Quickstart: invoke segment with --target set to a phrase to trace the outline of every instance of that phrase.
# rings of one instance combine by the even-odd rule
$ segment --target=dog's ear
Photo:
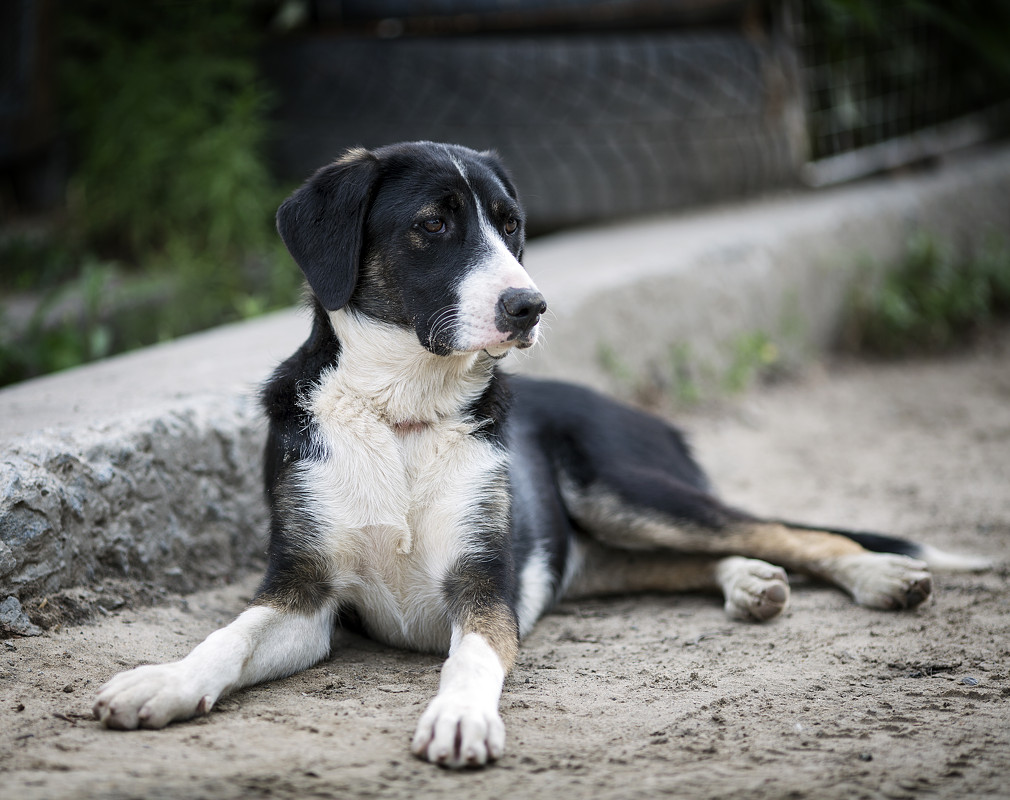
[[[363,245],[365,220],[376,189],[378,174],[378,160],[366,150],[356,148],[332,164],[320,169],[279,207],[276,218],[278,231],[289,252],[302,270],[313,292],[326,309],[332,311],[342,307],[349,301],[356,285]]]
[[[492,171],[497,176],[512,199],[518,201],[518,193],[514,182],[509,172],[502,161],[496,150],[485,150],[478,154]]]
[[[497,152],[493,150],[486,150],[479,153],[479,156],[484,159],[486,164],[502,183],[506,191],[512,199],[519,203],[520,201],[517,188],[509,172],[505,166]],[[519,262],[523,263],[525,239],[520,242],[516,257]]]

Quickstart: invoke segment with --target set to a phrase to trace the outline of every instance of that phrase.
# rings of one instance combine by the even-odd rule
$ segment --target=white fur
[[[479,352],[469,352],[447,357],[434,355],[421,346],[412,330],[379,322],[342,309],[330,313],[330,319],[341,346],[338,369],[330,371],[324,380],[331,383],[333,391],[326,394],[353,395],[380,413],[385,423],[434,422],[452,417],[462,408],[476,400],[489,383],[492,365]]]
[[[329,650],[333,623],[333,610],[327,608],[307,616],[256,605],[245,611],[229,625],[211,634],[187,656],[180,661],[159,665],[148,665],[118,674],[100,689],[93,708],[95,716],[107,727],[129,729],[140,727],[160,728],[172,721],[208,712],[222,695],[241,687],[285,676],[306,668],[325,657]]]
[[[557,596],[565,596],[572,584],[583,571],[585,566],[585,550],[584,546],[575,535],[570,535],[568,539],[568,554],[565,560],[564,570]]]
[[[757,559],[734,556],[721,559],[716,568],[716,580],[724,595],[726,613],[731,619],[764,621],[779,614],[786,606],[789,596],[788,577],[782,568]]]
[[[537,290],[535,284],[505,245],[496,231],[484,220],[482,215],[481,227],[484,240],[489,246],[479,262],[468,270],[458,289],[459,301],[456,329],[456,347],[460,350],[486,350],[493,355],[502,355],[511,345],[509,338],[510,334],[499,330],[496,325],[496,311],[499,295],[508,288]],[[531,344],[535,342],[538,328],[534,327],[528,339]]]
[[[922,560],[926,562],[930,568],[940,571],[963,572],[983,571],[992,568],[993,564],[989,559],[982,557],[950,553],[929,545],[921,545],[919,554]]]
[[[331,315],[343,348],[338,367],[325,373],[304,401],[318,423],[317,445],[326,456],[323,460],[303,462],[298,466],[300,487],[321,532],[321,559],[331,567],[330,580],[340,595],[355,604],[371,636],[398,646],[445,652],[450,635],[442,586],[444,578],[463,553],[479,552],[481,543],[473,540],[467,520],[475,497],[485,496],[506,468],[507,458],[504,449],[471,436],[476,423],[460,416],[459,409],[476,399],[486,386],[489,376],[476,354],[439,357],[422,349],[412,332],[359,319],[341,310]]]
[[[859,604],[867,607],[885,609],[903,608],[906,604],[905,599],[906,593],[918,583],[931,580],[926,562],[900,555],[877,553],[858,553],[839,557],[832,560],[827,571],[833,580],[848,591]]]
[[[452,767],[479,765],[500,757],[504,753],[505,729],[498,711],[505,671],[500,659],[482,635],[473,632],[463,636],[457,627],[453,632],[450,653],[442,668],[439,691],[420,719],[412,744],[412,752],[432,762]]]
[[[339,597],[356,605],[370,634],[394,645],[443,652],[452,645],[442,581],[461,555],[480,550],[465,524],[474,498],[504,489],[508,458],[502,447],[470,436],[476,423],[459,412],[481,395],[490,378],[486,355],[473,353],[440,358],[423,349],[412,332],[362,319],[342,310],[330,315],[342,346],[339,366],[326,372],[302,400],[318,422],[317,445],[325,457],[298,465],[300,490],[321,530],[319,539],[301,545],[315,548]],[[327,607],[309,617],[257,605],[214,633],[180,662],[139,668],[117,675],[99,691],[94,713],[110,728],[158,727],[209,710],[222,694],[246,685],[287,675],[314,664],[328,653],[334,608]],[[446,677],[447,695],[440,703],[445,715],[470,718],[456,707],[467,691],[482,696],[495,721],[501,678],[486,680],[488,660],[476,643],[461,644]],[[500,752],[503,734],[496,733],[484,744],[483,759]],[[469,663],[481,678],[467,679]]]
[[[537,290],[533,280],[505,244],[502,233],[491,224],[479,198],[473,191],[463,165],[450,154],[450,158],[471,190],[478,214],[482,246],[465,272],[465,276],[457,289],[459,298],[459,311],[456,321],[455,348],[464,352],[484,350],[496,357],[504,354],[512,345],[507,332],[500,331],[495,324],[498,299],[503,291],[510,288]],[[534,327],[529,337],[529,345],[535,343],[537,331]]]
[[[516,609],[518,618],[520,638],[530,633],[537,620],[554,600],[553,581],[547,555],[539,545],[530,555],[519,576],[519,595]]]

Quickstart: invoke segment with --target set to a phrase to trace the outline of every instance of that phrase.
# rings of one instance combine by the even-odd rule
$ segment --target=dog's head
[[[394,145],[370,151],[356,148],[314,175],[280,206],[277,216],[278,231],[321,304],[330,312],[344,307],[377,320],[413,329],[421,345],[436,355],[485,351],[499,357],[514,346],[524,348],[534,344],[545,300],[521,265],[525,236],[524,217],[515,188],[496,156],[458,146],[420,142]]]

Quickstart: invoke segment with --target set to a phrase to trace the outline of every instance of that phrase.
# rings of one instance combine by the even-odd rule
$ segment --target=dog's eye
[[[440,218],[432,218],[422,222],[421,225],[428,233],[436,234],[444,232],[446,228],[444,220]]]
[[[514,234],[518,228],[518,221],[515,217],[510,217],[505,223],[503,227],[504,232],[508,235]]]

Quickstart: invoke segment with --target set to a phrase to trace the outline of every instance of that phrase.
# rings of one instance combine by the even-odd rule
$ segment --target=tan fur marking
[[[671,551],[699,555],[724,556],[736,555],[758,559],[830,580],[836,579],[837,561],[840,557],[867,552],[861,545],[841,535],[823,531],[790,528],[778,523],[739,520],[717,528],[666,518],[657,513],[643,512],[627,506],[614,494],[599,486],[584,488],[563,479],[561,489],[570,513],[597,541],[622,549],[641,551]]]
[[[358,162],[366,160],[373,157],[371,153],[364,147],[352,147],[346,151],[336,159],[334,163],[342,165],[352,164]]]
[[[748,523],[736,526],[718,538],[729,549],[739,554],[777,564],[789,569],[805,572],[817,577],[832,578],[831,562],[842,556],[865,553],[865,549],[854,541],[834,533],[812,530],[794,530],[777,523]]]
[[[703,556],[695,557],[669,553],[645,553],[614,549],[590,541],[583,544],[583,564],[566,593],[566,597],[571,598],[653,591],[664,592],[714,591],[719,589],[716,577],[716,568],[720,558]]]
[[[514,615],[505,603],[495,603],[485,608],[474,609],[465,616],[461,624],[461,631],[463,636],[469,633],[478,633],[485,639],[498,656],[507,675],[514,664],[518,651],[518,626]]]

